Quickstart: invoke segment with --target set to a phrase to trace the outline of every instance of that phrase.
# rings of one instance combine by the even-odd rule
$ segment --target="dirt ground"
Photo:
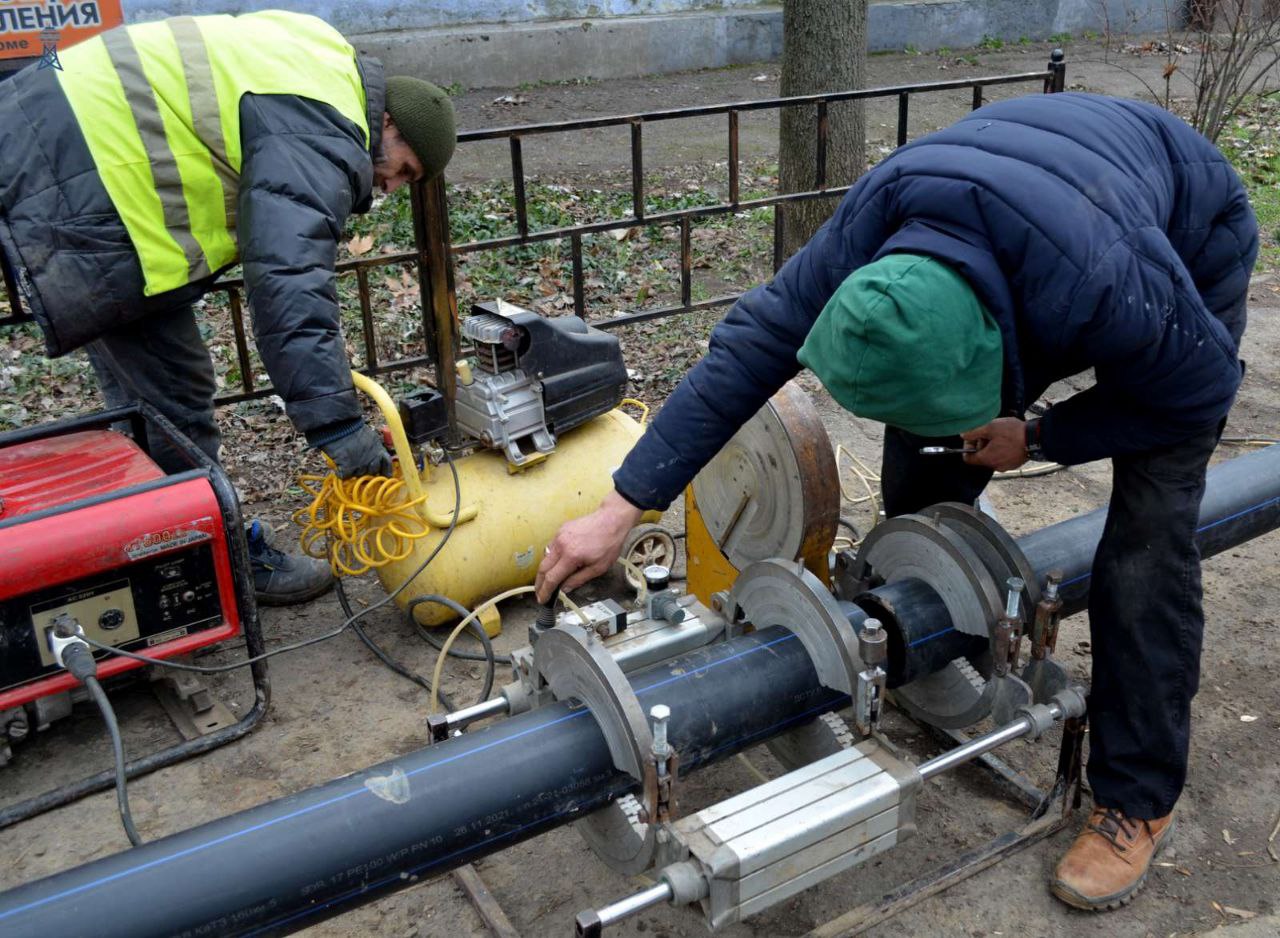
[[[1071,836],[1062,833],[869,931],[872,936],[1164,936],[1201,934],[1225,925],[1227,938],[1280,934],[1280,865],[1266,855],[1266,841],[1280,813],[1280,621],[1280,535],[1273,534],[1205,562],[1207,631],[1188,787],[1179,807],[1179,831],[1138,901],[1105,917],[1071,912],[1049,897],[1044,880]],[[273,706],[260,729],[243,741],[132,783],[133,812],[143,836],[150,840],[308,787],[424,745],[426,694],[382,668],[351,634],[272,662]],[[804,934],[931,866],[1017,825],[1022,817],[978,769],[963,769],[928,784],[920,799],[919,836],[898,849],[726,932],[735,938]],[[476,866],[521,935],[566,935],[577,911],[617,899],[638,887],[600,865],[571,830],[559,830],[492,856]],[[508,107],[490,104],[499,91],[467,92],[458,99],[462,127],[471,127],[767,96],[776,89],[777,66],[762,65],[693,75],[520,90],[529,103]],[[0,832],[0,889],[127,848],[109,792]],[[316,938],[474,936],[488,934],[463,893],[444,875],[305,931]],[[13,764],[0,771],[0,803],[12,802],[110,762],[96,713],[79,707],[74,716],[17,749]],[[1258,279],[1243,354],[1251,365],[1227,432],[1230,436],[1280,436],[1280,281]],[[1018,535],[1106,504],[1110,469],[1102,462],[1042,478],[994,483],[988,495],[1001,522]],[[1038,68],[1047,56],[1047,46],[981,55],[981,66],[948,63],[936,56],[878,56],[871,59],[871,81],[879,84]],[[136,754],[177,736],[145,686],[116,697],[128,749]],[[300,609],[263,610],[269,646],[320,633],[341,619],[331,595]],[[1133,77],[1102,62],[1100,47],[1069,47],[1068,84],[1138,97],[1142,89]],[[748,768],[735,758],[690,777],[682,798],[690,812],[753,784]],[[878,464],[879,429],[851,417],[812,387],[833,443],[840,443],[873,465]],[[370,629],[396,656],[425,674],[434,656],[399,618],[381,611],[370,616]],[[617,927],[615,935],[667,938],[705,934],[702,924],[688,911],[661,908]],[[714,158],[724,139],[718,126],[663,142],[654,134],[649,163]],[[1014,743],[1001,754],[1041,784],[1051,780],[1057,734],[1038,744]],[[1067,622],[1058,646],[1066,662],[1083,680],[1089,668],[1087,621],[1080,615]],[[967,92],[954,102],[913,104],[913,133],[946,123],[966,109]],[[609,170],[598,140],[563,148],[554,156],[593,174]],[[446,689],[464,702],[474,693],[480,667],[450,663]],[[507,609],[499,652],[523,645],[528,606]],[[890,733],[920,758],[939,749],[900,719],[890,719]],[[224,698],[247,707],[246,679],[234,675],[213,685]],[[768,151],[775,128],[744,123],[744,146]],[[503,169],[479,157],[458,169],[480,179]],[[381,595],[376,583],[361,581],[351,588],[358,602],[371,603]],[[281,520],[292,506],[277,502],[248,506],[254,512]],[[761,747],[747,754],[756,768],[773,775],[779,768]],[[1158,77],[1160,62],[1130,57],[1123,64]],[[586,588],[582,596],[618,595],[617,582]],[[869,124],[887,142],[894,126],[889,116]],[[1244,447],[1223,447],[1220,458],[1238,455]],[[536,173],[536,155],[526,151],[526,164]]]

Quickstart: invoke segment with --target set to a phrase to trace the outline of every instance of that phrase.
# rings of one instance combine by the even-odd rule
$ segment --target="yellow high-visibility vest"
[[[237,260],[236,211],[241,161],[239,103],[245,93],[294,95],[326,103],[362,129],[367,147],[369,134],[365,94],[353,48],[333,27],[312,16],[276,11],[240,15],[181,17],[115,29],[60,52],[62,70],[58,76],[103,183],[130,236],[141,263],[147,296],[163,293],[205,277]]]

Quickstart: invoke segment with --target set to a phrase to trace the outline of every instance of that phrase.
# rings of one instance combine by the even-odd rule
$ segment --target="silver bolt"
[[[1059,585],[1062,577],[1061,573],[1057,571],[1053,571],[1047,575],[1044,595],[1046,600],[1050,602],[1055,602],[1058,598]]]
[[[882,627],[882,623],[876,618],[866,618],[858,634],[859,653],[863,663],[872,668],[883,665],[887,658],[887,636]]]
[[[667,737],[667,723],[670,716],[670,710],[668,706],[659,704],[652,707],[649,713],[652,723],[652,733],[653,737],[652,748],[653,754],[660,758],[665,758],[671,753]]]
[[[1006,581],[1007,590],[1006,611],[1007,618],[1016,619],[1019,615],[1021,593],[1025,585],[1024,581],[1020,578],[1012,577]]]

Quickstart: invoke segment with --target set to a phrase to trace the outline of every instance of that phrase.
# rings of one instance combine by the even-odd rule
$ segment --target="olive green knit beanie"
[[[432,179],[443,171],[452,156],[456,141],[454,110],[448,97],[442,89],[428,82],[408,76],[394,76],[386,80],[385,108],[399,132],[420,160],[425,170],[425,179]]]
[[[997,416],[1000,408],[1003,371],[1003,342],[999,328],[965,279],[946,264],[926,256],[892,253],[851,273],[839,286],[818,317],[796,358],[815,373],[838,403],[853,413],[927,437],[947,436],[979,427]]]

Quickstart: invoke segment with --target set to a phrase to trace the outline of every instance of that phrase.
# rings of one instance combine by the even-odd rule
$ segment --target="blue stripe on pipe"
[[[917,639],[909,643],[908,647],[916,647],[931,640],[956,630],[953,625],[946,628]]]
[[[577,813],[579,809],[575,806],[549,815],[508,832],[494,836],[441,857],[432,859],[409,870],[391,874],[371,885],[357,887],[320,905],[300,910],[250,932],[250,936],[268,933],[277,928],[315,914],[334,904],[366,891],[374,890],[405,876],[415,876],[458,856],[488,844],[513,837],[523,831],[560,816]],[[769,734],[792,724],[801,722],[818,713],[831,709],[830,704],[823,704],[746,736],[728,742],[708,752],[709,756],[726,749]],[[843,700],[847,702],[850,698],[841,694]]]
[[[357,788],[295,811],[152,860],[10,910],[0,913],[0,921],[30,910],[196,853],[240,837],[321,809],[362,794],[377,797],[361,783]],[[406,773],[407,778],[524,737],[554,725],[589,714],[589,710],[581,709],[555,719],[481,745]],[[765,644],[757,645],[720,660],[660,681],[639,690],[637,694],[704,673],[715,667],[795,638],[793,632]]]

